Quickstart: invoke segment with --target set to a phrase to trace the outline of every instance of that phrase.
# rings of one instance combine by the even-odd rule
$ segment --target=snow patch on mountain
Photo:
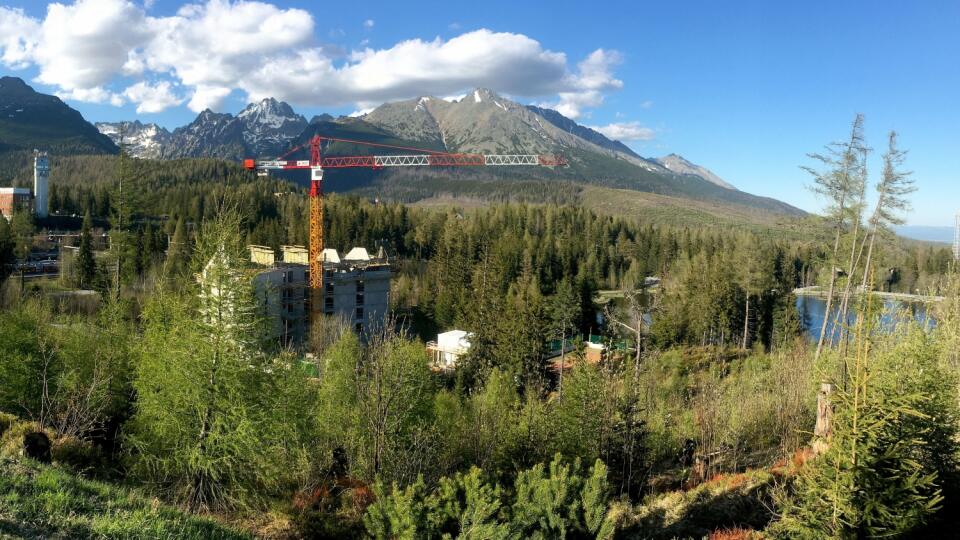
[[[165,157],[164,151],[166,146],[171,141],[171,132],[153,123],[144,124],[139,121],[124,121],[112,123],[101,122],[94,125],[104,135],[108,136],[115,144],[120,145],[122,132],[122,142],[128,154],[134,157],[149,159],[159,159]]]

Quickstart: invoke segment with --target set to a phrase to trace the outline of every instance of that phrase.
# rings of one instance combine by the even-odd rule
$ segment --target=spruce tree
[[[89,209],[85,214],[81,231],[75,266],[76,277],[76,281],[79,288],[83,289],[92,287],[95,283],[97,266],[94,257],[92,241],[92,220]]]
[[[16,260],[15,249],[16,243],[11,226],[5,217],[0,216],[0,281],[6,278],[10,273]]]
[[[957,465],[956,420],[957,414],[952,378],[938,367],[938,351],[934,341],[920,329],[879,339],[868,322],[877,314],[869,308],[859,316],[847,385],[833,394],[832,436],[828,439],[826,451],[804,466],[791,489],[778,498],[780,518],[769,530],[774,536],[784,538],[863,538],[899,536],[916,529],[930,519],[943,503],[942,488],[946,480],[953,480]]]

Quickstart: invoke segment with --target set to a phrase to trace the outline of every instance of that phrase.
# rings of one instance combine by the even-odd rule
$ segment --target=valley
[[[612,11],[584,5],[363,3],[329,6],[291,0],[0,0],[0,538],[500,540],[740,540],[949,538],[960,525],[960,249],[960,229],[927,226],[954,219],[952,62],[959,8],[873,5],[621,3]]]

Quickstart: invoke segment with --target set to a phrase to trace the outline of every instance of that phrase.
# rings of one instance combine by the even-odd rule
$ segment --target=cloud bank
[[[269,96],[303,106],[354,106],[361,110],[382,102],[427,94],[444,95],[461,93],[474,87],[489,87],[508,94],[538,99],[573,119],[602,104],[606,93],[623,87],[612,71],[623,59],[616,51],[598,49],[571,68],[565,53],[545,49],[538,41],[521,34],[478,29],[449,39],[410,39],[382,49],[364,48],[334,55],[335,47],[318,43],[315,21],[308,11],[248,0],[213,0],[183,5],[173,16],[152,17],[141,4],[126,0],[76,0],[71,3],[51,3],[42,19],[31,17],[19,9],[0,6],[0,63],[12,69],[38,68],[37,82],[55,87],[62,98],[92,102],[136,105],[138,112],[156,113],[185,102],[194,111],[220,108],[232,92],[243,92],[250,101]],[[367,19],[362,26],[373,31],[374,22]]]
[[[592,129],[599,132],[610,139],[622,141],[646,141],[653,140],[656,135],[655,131],[650,128],[642,126],[639,122],[627,122],[613,123],[603,126],[588,126]]]

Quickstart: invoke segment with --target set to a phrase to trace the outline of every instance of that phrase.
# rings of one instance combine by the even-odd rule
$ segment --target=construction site
[[[323,181],[324,169],[366,168],[375,170],[398,167],[566,166],[563,156],[524,154],[478,154],[452,153],[315,135],[305,145],[296,147],[275,160],[244,159],[244,168],[258,172],[258,176],[267,176],[272,171],[310,170],[308,246],[284,246],[279,261],[272,249],[262,246],[250,246],[251,261],[267,268],[261,271],[254,281],[277,338],[284,344],[295,345],[304,343],[312,322],[323,316],[333,316],[348,321],[356,332],[363,334],[385,326],[389,308],[390,264],[382,248],[372,258],[365,247],[355,247],[343,255],[325,245]],[[388,153],[380,155],[343,156],[323,156],[324,143],[338,142],[385,149]],[[287,160],[288,155],[309,151],[309,160]]]

